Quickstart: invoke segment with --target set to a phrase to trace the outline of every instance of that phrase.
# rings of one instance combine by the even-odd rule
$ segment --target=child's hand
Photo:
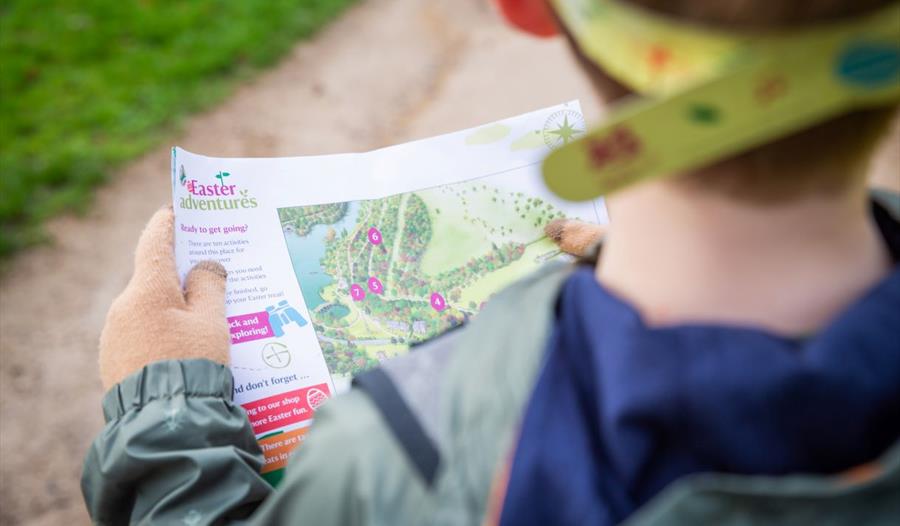
[[[590,249],[603,238],[607,230],[605,226],[585,222],[577,220],[563,219],[555,219],[546,225],[545,232],[563,251],[575,256],[585,256]]]
[[[153,216],[141,236],[136,250],[134,275],[124,291],[112,304],[100,340],[99,362],[101,379],[105,388],[109,388],[151,362],[172,359],[204,358],[224,364],[228,364],[230,336],[225,316],[225,295],[226,273],[221,264],[211,261],[201,262],[192,269],[185,281],[185,291],[181,288],[175,267],[173,230],[174,216],[171,207],[165,207]]]

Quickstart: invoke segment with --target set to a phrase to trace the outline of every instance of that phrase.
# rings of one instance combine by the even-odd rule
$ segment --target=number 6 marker
[[[382,240],[382,236],[379,230],[375,227],[371,227],[368,231],[368,238],[371,243],[375,245],[381,244]]]

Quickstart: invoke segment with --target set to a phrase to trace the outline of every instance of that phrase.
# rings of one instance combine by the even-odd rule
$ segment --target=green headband
[[[552,0],[554,8],[584,54],[621,83],[647,97],[619,108],[597,128],[551,153],[543,164],[544,179],[551,190],[568,200],[587,200],[616,191],[635,182],[683,172],[753,148],[854,109],[892,104],[900,100],[900,2],[867,16],[845,22],[786,32],[755,34],[727,33],[680,22],[611,0]]]

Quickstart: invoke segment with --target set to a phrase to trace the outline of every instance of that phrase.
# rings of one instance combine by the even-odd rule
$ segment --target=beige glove
[[[608,231],[605,226],[568,219],[555,219],[545,226],[545,234],[555,241],[561,250],[574,256],[586,256],[588,251],[596,245]]]
[[[99,368],[104,388],[108,389],[151,362],[172,359],[205,358],[224,364],[228,364],[230,336],[225,316],[225,295],[226,273],[221,264],[213,261],[205,261],[198,264],[188,274],[183,292],[177,275],[174,257],[174,214],[170,206],[158,211],[151,219],[141,236],[136,250],[134,274],[124,291],[112,304],[100,339]]]

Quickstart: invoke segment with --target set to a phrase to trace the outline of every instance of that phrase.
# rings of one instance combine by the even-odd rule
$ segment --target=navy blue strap
[[[425,432],[421,424],[402,397],[390,377],[379,367],[353,378],[353,385],[367,394],[378,409],[396,438],[412,463],[423,479],[426,485],[430,487],[434,481],[440,461],[439,450]]]
[[[895,217],[894,213],[888,208],[889,203],[882,202],[877,199],[872,199],[872,210],[875,221],[884,239],[891,256],[893,264],[897,265],[900,264],[900,222],[898,222],[899,215]],[[895,202],[900,202],[900,199],[893,193]]]

